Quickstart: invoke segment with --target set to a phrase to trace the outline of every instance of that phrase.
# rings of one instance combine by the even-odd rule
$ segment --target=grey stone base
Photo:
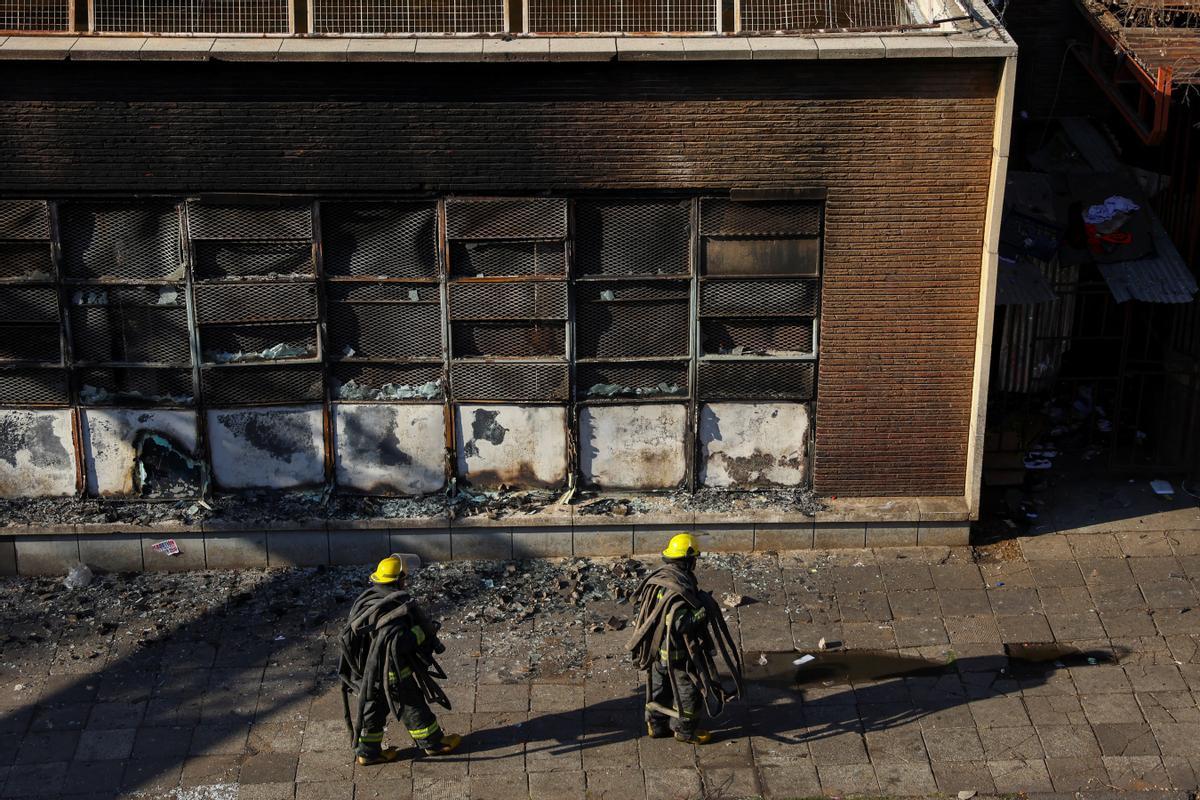
[[[103,532],[68,530],[47,534],[0,534],[0,575],[39,575],[64,573],[70,564],[82,560],[98,571],[129,572],[325,565],[372,564],[390,552],[414,552],[425,561],[642,555],[659,552],[672,534],[686,530],[701,535],[704,549],[717,552],[741,552],[929,545],[957,546],[970,544],[968,521],[887,522],[798,521],[706,524],[688,521],[676,524],[508,525],[500,519],[485,526],[388,528],[380,527],[350,529],[314,526],[308,529],[254,530],[202,530],[185,532],[151,532],[116,529]],[[154,543],[173,538],[181,551],[172,557],[153,550]]]

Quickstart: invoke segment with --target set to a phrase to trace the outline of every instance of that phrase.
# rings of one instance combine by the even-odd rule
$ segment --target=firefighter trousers
[[[400,720],[418,747],[423,749],[437,746],[443,735],[436,717],[430,708],[421,689],[410,675],[388,686],[400,709]],[[362,728],[355,751],[356,755],[372,757],[381,751],[385,727],[389,719],[390,709],[382,687],[377,687],[365,704]]]
[[[701,704],[701,698],[698,689],[681,668],[677,668],[675,673],[678,684],[678,698],[670,680],[666,665],[660,662],[655,664],[648,674],[650,700],[665,708],[674,708],[679,714],[677,719],[647,706],[645,717],[648,724],[657,732],[665,733],[668,729],[684,735],[691,735],[696,731]]]

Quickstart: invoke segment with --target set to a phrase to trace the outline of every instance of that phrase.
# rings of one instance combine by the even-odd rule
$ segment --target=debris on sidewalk
[[[80,562],[71,566],[63,582],[64,586],[69,590],[74,590],[84,588],[90,585],[93,580],[93,573],[87,565]]]

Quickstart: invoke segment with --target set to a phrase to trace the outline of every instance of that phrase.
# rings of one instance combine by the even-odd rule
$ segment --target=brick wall
[[[405,65],[56,64],[0,66],[0,196],[155,193],[274,192],[385,196],[424,191],[481,192],[823,187],[828,190],[814,488],[842,496],[961,494],[964,482],[977,298],[998,62],[937,60],[878,63],[777,63],[427,66]]]

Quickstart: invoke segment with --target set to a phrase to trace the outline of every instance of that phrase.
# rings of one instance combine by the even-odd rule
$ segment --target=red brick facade
[[[562,193],[804,187],[827,191],[814,489],[834,495],[962,495],[964,485],[979,285],[999,61],[934,59],[879,62],[729,62],[717,64],[453,65],[3,64],[0,72],[0,197],[52,198],[85,195],[272,193],[385,198],[417,193]]]

